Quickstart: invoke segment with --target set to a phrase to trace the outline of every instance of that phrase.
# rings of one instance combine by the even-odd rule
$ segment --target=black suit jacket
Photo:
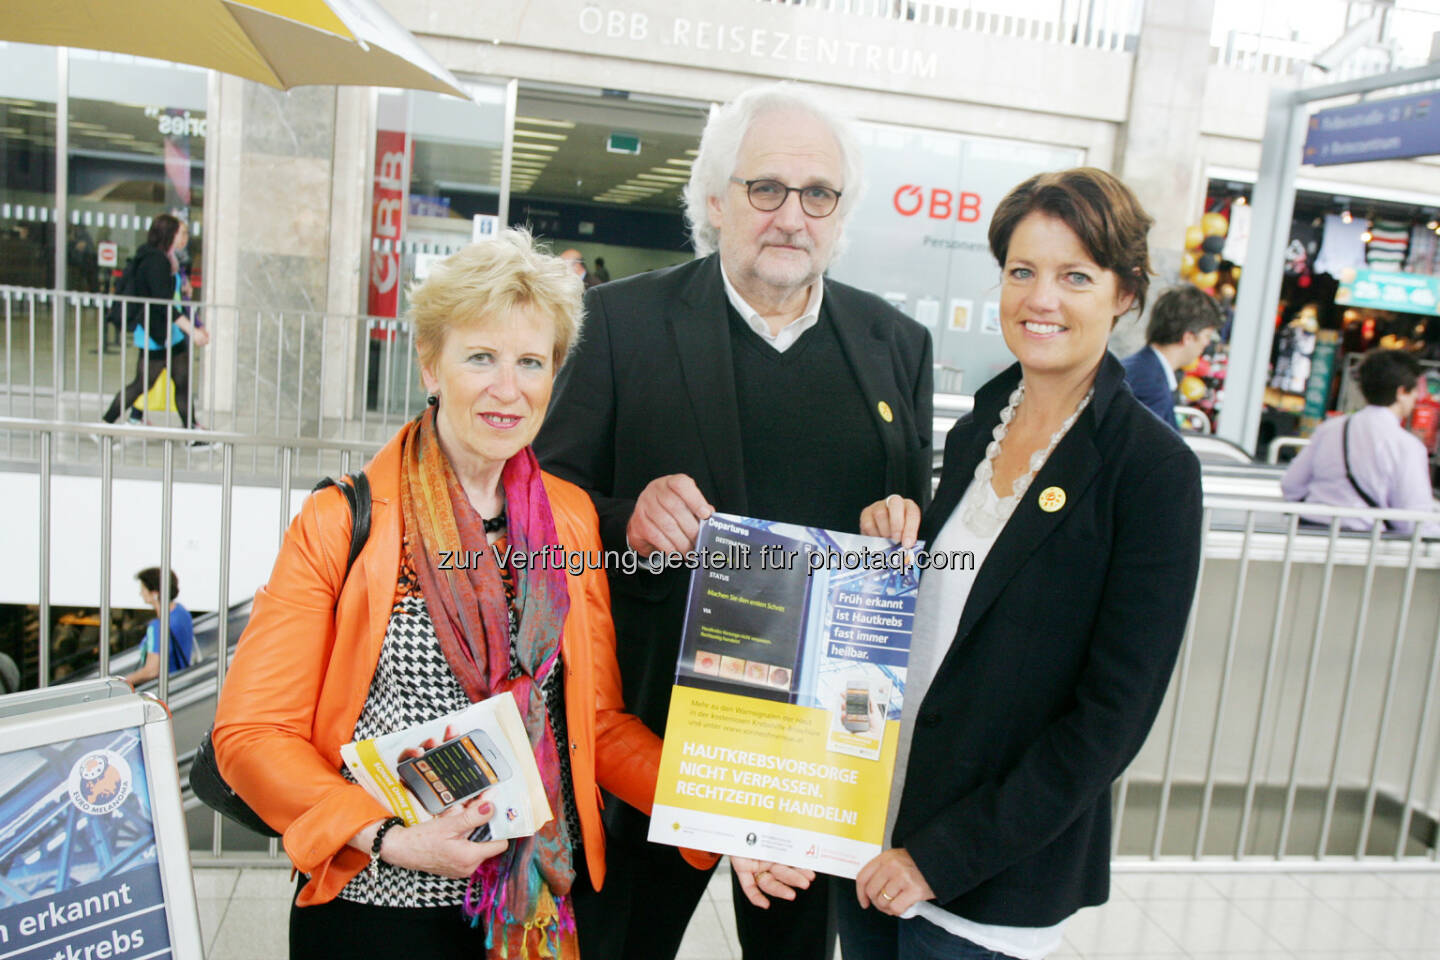
[[[1042,467],[978,571],[955,636],[919,709],[893,843],[910,852],[943,908],[978,923],[1044,927],[1108,897],[1111,813],[1109,787],[1144,743],[1168,685],[1195,589],[1201,534],[1201,487],[1198,461],[1175,432],[1158,421],[1125,387],[1122,364],[1107,353],[1096,378],[1094,398]],[[968,487],[1004,405],[1021,375],[1018,363],[982,387],[972,410],[947,436],[942,479],[919,532],[932,543]],[[1064,490],[1064,507],[1045,513],[1037,500],[1051,486]]]
[[[545,468],[587,490],[596,504],[605,549],[626,550],[625,531],[637,497],[652,479],[677,472],[691,476],[709,502],[719,511],[747,515],[747,495],[728,314],[718,254],[679,266],[604,284],[585,293],[586,320],[580,343],[559,374],[552,406],[534,446]],[[823,304],[881,435],[886,455],[886,484],[874,492],[874,500],[896,491],[925,504],[930,496],[933,396],[931,342],[927,331],[876,296],[826,279]],[[627,707],[657,733],[663,733],[682,630],[688,571],[622,573],[610,570],[618,657]],[[878,408],[882,400],[892,412],[892,421],[882,420]]]

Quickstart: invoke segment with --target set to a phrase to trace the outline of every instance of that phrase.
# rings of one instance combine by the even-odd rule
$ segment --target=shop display
[[[1317,273],[1327,273],[1337,276],[1347,268],[1357,269],[1366,267],[1366,241],[1363,236],[1369,231],[1369,221],[1359,217],[1352,217],[1347,214],[1326,214],[1324,221],[1320,250],[1312,269]]]
[[[1369,232],[1370,237],[1367,243],[1366,256],[1369,267],[1374,270],[1389,271],[1400,271],[1406,259],[1409,241],[1409,233],[1407,224],[1395,221],[1389,221],[1376,219]]]

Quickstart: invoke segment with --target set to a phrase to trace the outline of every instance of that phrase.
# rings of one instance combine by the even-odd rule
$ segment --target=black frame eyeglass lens
[[[731,177],[731,182],[746,187],[747,199],[753,208],[762,212],[773,212],[783,206],[791,192],[798,193],[802,210],[808,216],[819,219],[830,216],[838,206],[841,192],[822,185],[811,185],[804,187],[791,187],[777,180],[767,178],[747,180]]]

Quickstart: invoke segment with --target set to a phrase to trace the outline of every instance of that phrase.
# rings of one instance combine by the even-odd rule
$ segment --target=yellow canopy
[[[187,63],[214,69],[284,89],[307,84],[368,85],[424,89],[465,97],[455,78],[419,46],[418,41],[371,0],[0,0],[0,39],[29,43],[103,50]]]

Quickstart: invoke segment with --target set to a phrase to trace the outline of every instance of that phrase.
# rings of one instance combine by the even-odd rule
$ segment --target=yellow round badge
[[[889,423],[893,421],[893,413],[891,407],[884,401],[880,401],[877,406],[878,411],[881,417],[885,422]]]
[[[1041,509],[1046,512],[1056,512],[1063,508],[1066,501],[1066,493],[1061,487],[1051,486],[1042,491],[1039,496],[1038,503]]]

